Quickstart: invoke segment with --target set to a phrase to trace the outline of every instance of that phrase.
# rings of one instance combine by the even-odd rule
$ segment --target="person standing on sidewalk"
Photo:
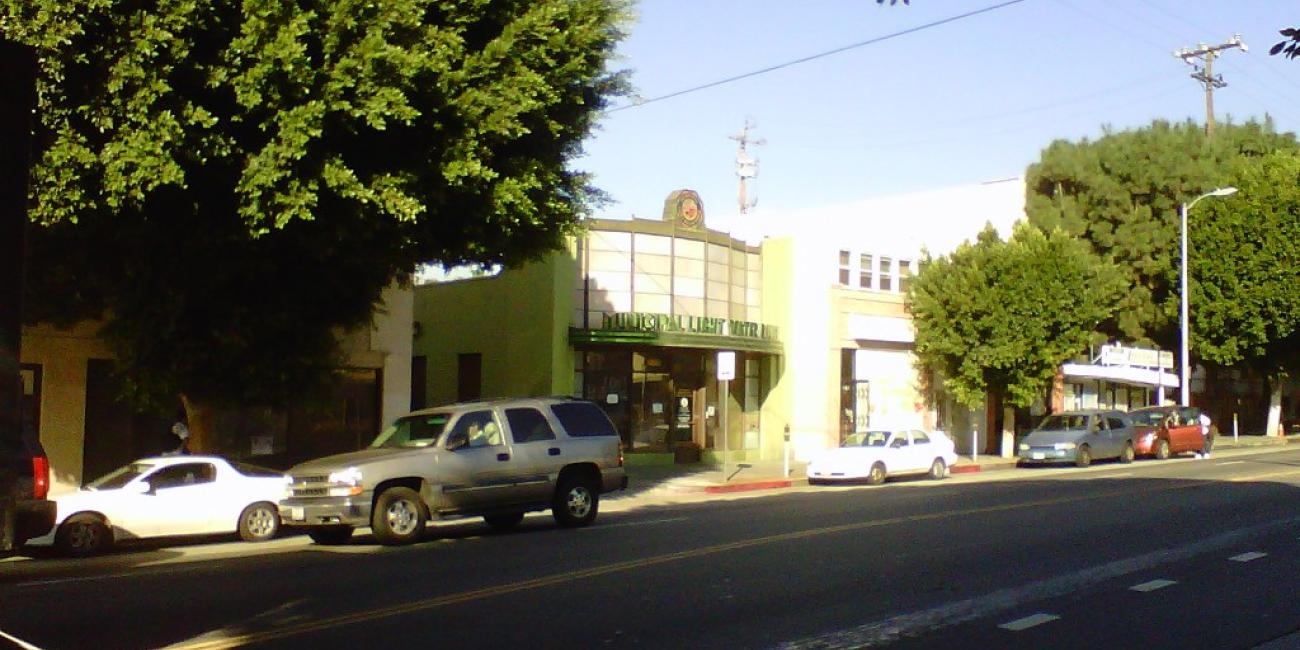
[[[1198,455],[1198,457],[1209,459],[1214,441],[1214,434],[1212,428],[1212,422],[1207,413],[1201,411],[1198,418],[1201,430],[1203,441],[1202,451]]]

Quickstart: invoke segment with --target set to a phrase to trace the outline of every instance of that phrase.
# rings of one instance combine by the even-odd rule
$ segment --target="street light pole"
[[[1189,328],[1188,259],[1187,215],[1191,208],[1202,199],[1209,197],[1225,197],[1236,193],[1238,189],[1229,185],[1206,193],[1199,196],[1189,203],[1180,203],[1180,247],[1181,251],[1180,278],[1180,395],[1181,406],[1190,406]]]

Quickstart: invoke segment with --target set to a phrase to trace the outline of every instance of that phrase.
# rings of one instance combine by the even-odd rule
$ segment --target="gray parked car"
[[[382,544],[404,544],[417,540],[430,517],[481,516],[495,529],[508,529],[519,523],[526,512],[548,509],[562,526],[585,526],[596,518],[600,494],[626,488],[627,482],[619,436],[605,413],[592,402],[562,397],[506,399],[461,403],[421,410],[402,417],[381,433],[366,450],[312,460],[291,468],[288,496],[278,505],[284,527],[304,529],[316,543],[343,543],[357,526],[370,526],[376,539]]]
[[[1018,444],[1018,463],[1023,465],[1071,462],[1080,467],[1087,467],[1094,459],[1115,458],[1124,463],[1132,462],[1135,455],[1134,428],[1123,412],[1111,410],[1078,410],[1049,415]]]

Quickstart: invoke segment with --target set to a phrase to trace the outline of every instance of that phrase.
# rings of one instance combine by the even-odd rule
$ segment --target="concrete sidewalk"
[[[627,464],[630,488],[623,494],[609,496],[617,499],[670,494],[716,494],[785,488],[800,485],[806,485],[805,463],[791,462],[787,476],[780,461],[730,462],[725,471],[720,465],[706,463],[645,465],[634,462]],[[1285,436],[1240,435],[1236,440],[1230,435],[1220,435],[1215,442],[1215,450],[1277,446],[1300,441],[1300,435]],[[958,462],[949,470],[954,474],[961,474],[1012,469],[1016,468],[1016,459],[990,455],[981,455],[974,459],[968,456],[959,456]]]
[[[714,494],[783,488],[806,484],[805,463],[791,462],[787,476],[780,461],[755,461],[729,464],[725,470],[719,464],[697,463],[687,464],[641,465],[634,462],[626,465],[630,483],[626,496],[635,497],[645,494],[687,493]],[[951,469],[952,473],[957,474],[1015,468],[1015,460],[992,456],[980,456],[975,459],[963,455]]]

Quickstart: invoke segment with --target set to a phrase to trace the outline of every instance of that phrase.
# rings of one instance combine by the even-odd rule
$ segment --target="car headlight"
[[[363,492],[362,482],[363,478],[361,470],[356,467],[349,467],[343,470],[330,473],[327,480],[330,485],[328,492],[329,496],[354,496],[359,495]]]
[[[1077,444],[1073,442],[1060,442],[1054,444],[1052,448],[1059,450],[1072,450],[1076,448]]]
[[[1030,445],[1027,443],[1023,442],[1019,444],[1018,449],[1021,451],[1027,451],[1030,449]]]

